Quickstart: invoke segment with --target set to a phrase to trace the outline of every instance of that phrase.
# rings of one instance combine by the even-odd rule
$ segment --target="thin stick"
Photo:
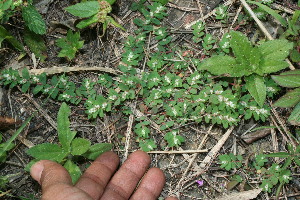
[[[123,72],[118,71],[111,68],[101,67],[96,66],[92,67],[85,67],[79,66],[69,67],[63,66],[65,67],[59,67],[56,66],[49,68],[33,69],[29,70],[29,73],[34,75],[38,75],[44,73],[45,73],[48,75],[56,74],[61,73],[73,72],[80,71],[99,71],[113,74],[117,75]]]
[[[196,150],[189,150],[173,151],[152,151],[146,152],[149,154],[186,154],[199,153],[203,153],[208,152],[208,149],[198,149]]]

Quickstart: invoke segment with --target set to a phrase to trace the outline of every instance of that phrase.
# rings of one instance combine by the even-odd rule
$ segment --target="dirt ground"
[[[229,173],[221,169],[217,163],[217,159],[211,159],[208,163],[202,162],[209,157],[209,153],[227,133],[229,136],[217,153],[222,154],[232,152],[246,156],[261,152],[273,152],[285,149],[280,133],[270,129],[265,130],[266,136],[254,142],[246,143],[244,139],[248,137],[247,133],[254,127],[268,126],[273,122],[260,123],[251,121],[244,121],[233,129],[223,129],[222,127],[193,123],[181,127],[181,132],[187,141],[178,149],[166,149],[165,152],[159,151],[166,144],[159,133],[151,133],[158,145],[157,152],[151,152],[152,166],[161,168],[166,176],[166,184],[160,197],[175,195],[182,199],[248,199],[243,197],[235,196],[226,198],[225,194],[237,194],[245,189],[240,185],[229,190],[227,186]],[[85,42],[84,46],[71,64],[62,59],[57,57],[59,49],[54,42],[57,38],[65,35],[69,28],[74,29],[75,19],[62,9],[72,4],[72,1],[43,0],[38,2],[37,7],[43,15],[48,27],[48,31],[44,38],[48,48],[47,52],[48,57],[44,63],[39,63],[37,68],[50,68],[54,66],[97,66],[113,68],[117,69],[122,52],[122,45],[126,39],[135,29],[132,20],[140,15],[136,12],[132,12],[129,8],[133,0],[117,0],[113,8],[112,16],[126,28],[126,32],[114,27],[109,27],[104,37],[99,37],[102,31],[100,26],[82,31],[81,35]],[[0,116],[9,116],[23,121],[37,110],[38,114],[31,121],[28,128],[16,142],[16,146],[10,153],[6,162],[0,166],[0,175],[13,175],[10,179],[6,195],[0,196],[0,199],[17,199],[21,196],[31,199],[40,198],[40,187],[23,168],[31,159],[25,152],[29,146],[46,142],[57,141],[57,133],[54,125],[56,120],[60,102],[49,99],[45,105],[45,96],[20,93],[19,89],[10,89],[3,86],[0,90]],[[174,0],[168,3],[168,15],[163,23],[171,28],[176,36],[179,45],[192,47],[194,51],[199,48],[189,45],[192,36],[190,30],[184,28],[190,23],[204,16],[209,31],[218,39],[229,27],[233,29],[239,27],[239,31],[256,34],[259,30],[253,21],[242,26],[233,21],[238,12],[243,12],[240,1],[227,1],[229,8],[229,13],[232,24],[222,24],[215,20],[211,11],[224,2],[219,0],[210,1],[206,0]],[[113,149],[123,161],[124,158],[124,141],[128,125],[128,117],[121,114],[107,115],[102,119],[88,120],[85,114],[83,105],[71,106],[72,113],[70,117],[71,128],[78,132],[78,136],[89,139],[92,143],[103,142],[113,143]],[[28,56],[17,62],[18,53],[9,48],[1,57],[2,61],[1,68],[16,68],[28,67],[32,68],[33,64],[32,59]],[[298,175],[293,176],[293,180],[285,187],[281,199],[300,199],[300,180]],[[73,81],[80,81],[86,78],[92,79],[98,77],[99,72],[77,72],[68,74]],[[296,9],[297,1],[286,0],[275,2],[286,8]],[[133,152],[139,148],[134,135],[131,135],[128,152]],[[262,192],[255,199],[274,199],[275,193],[270,194]],[[18,125],[2,132],[5,139],[10,137]],[[284,121],[287,117],[289,111],[277,109],[277,112]],[[274,23],[269,19],[269,30],[276,36]],[[252,189],[258,188],[259,183],[253,180]],[[204,180],[203,186],[199,186],[196,180]],[[176,154],[171,152],[177,150]],[[202,152],[196,150],[207,150]]]

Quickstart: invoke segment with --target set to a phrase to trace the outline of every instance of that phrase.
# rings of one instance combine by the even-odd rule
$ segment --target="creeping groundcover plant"
[[[288,64],[284,61],[293,45],[286,40],[276,40],[264,42],[257,46],[252,45],[244,34],[234,31],[227,33],[218,41],[210,38],[209,43],[204,39],[209,34],[204,30],[205,23],[195,24],[193,33],[197,43],[203,38],[202,46],[206,47],[204,53],[212,56],[204,60],[193,57],[193,52],[177,45],[168,28],[163,26],[161,22],[166,15],[166,7],[156,1],[148,5],[141,4],[135,5],[134,9],[141,12],[141,17],[133,20],[137,28],[133,34],[128,36],[124,44],[123,52],[118,68],[122,73],[101,73],[96,81],[85,79],[80,82],[72,82],[67,74],[50,76],[44,73],[39,75],[33,75],[25,67],[20,74],[17,70],[9,69],[3,70],[0,75],[0,82],[11,87],[19,86],[22,92],[31,92],[35,95],[41,94],[63,102],[76,105],[82,103],[85,107],[87,116],[90,120],[112,113],[134,114],[136,117],[134,121],[134,130],[140,147],[147,152],[156,148],[157,146],[152,134],[158,132],[162,133],[166,142],[166,146],[160,146],[163,148],[180,146],[185,140],[182,135],[180,127],[185,126],[190,123],[208,123],[221,125],[225,128],[238,124],[242,119],[252,119],[265,121],[270,116],[270,108],[266,101],[266,97],[271,97],[279,90],[276,84],[268,75],[288,67]],[[150,38],[155,48],[148,48]],[[133,105],[136,100],[138,103],[134,109]],[[79,42],[79,34],[75,34]],[[98,87],[102,88],[100,94]],[[136,109],[141,114],[136,114]],[[217,49],[212,48],[217,45]]]

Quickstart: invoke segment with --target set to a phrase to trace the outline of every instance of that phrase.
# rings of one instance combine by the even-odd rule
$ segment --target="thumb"
[[[30,175],[31,173],[32,178],[39,182],[39,183],[42,187],[43,190],[53,185],[59,185],[63,184],[71,186],[72,185],[72,181],[70,176],[67,170],[59,164],[55,162],[47,160],[41,160],[33,165],[30,170]]]

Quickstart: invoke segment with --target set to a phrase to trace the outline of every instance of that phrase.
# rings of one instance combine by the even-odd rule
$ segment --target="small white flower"
[[[160,81],[159,80],[159,79],[155,77],[155,78],[150,79],[154,82]]]
[[[117,98],[117,96],[115,95],[113,95],[108,97],[110,98],[108,99],[112,100],[116,100]]]
[[[164,77],[166,82],[170,84],[171,82],[170,78],[167,76]]]
[[[133,52],[131,52],[128,54],[127,61],[130,62],[134,56]]]
[[[26,79],[22,79],[20,82],[22,84],[24,84],[28,81]]]
[[[126,97],[129,93],[130,92],[124,91],[122,95],[122,98],[125,99]]]
[[[63,94],[62,96],[64,99],[68,99],[72,97],[71,96],[67,94]]]
[[[216,94],[218,95],[223,93],[224,92],[220,90],[216,90],[215,93]]]
[[[226,105],[232,107],[230,108],[235,108],[236,105],[231,101],[226,101],[225,103]]]
[[[173,91],[172,88],[168,88],[167,90],[166,88],[166,93],[171,93]]]
[[[178,114],[175,108],[172,108],[172,112],[174,116],[178,116],[176,115]]]
[[[62,82],[64,84],[68,83],[67,82],[67,80],[62,77],[60,78],[60,82]]]
[[[266,88],[268,92],[275,92],[276,90],[272,87],[268,87]]]
[[[33,77],[33,81],[37,83],[38,81],[39,83],[39,78],[35,76]]]
[[[127,80],[127,84],[129,85],[133,85],[133,81],[131,80]]]
[[[244,101],[242,101],[239,103],[245,107],[247,107],[248,106],[246,102]]]
[[[108,104],[105,102],[104,102],[101,107],[103,108],[101,109],[105,109],[106,108]]]
[[[223,49],[225,49],[229,47],[229,42],[225,42],[222,46]]]
[[[50,91],[50,87],[46,88],[45,87],[44,92],[47,93]]]

